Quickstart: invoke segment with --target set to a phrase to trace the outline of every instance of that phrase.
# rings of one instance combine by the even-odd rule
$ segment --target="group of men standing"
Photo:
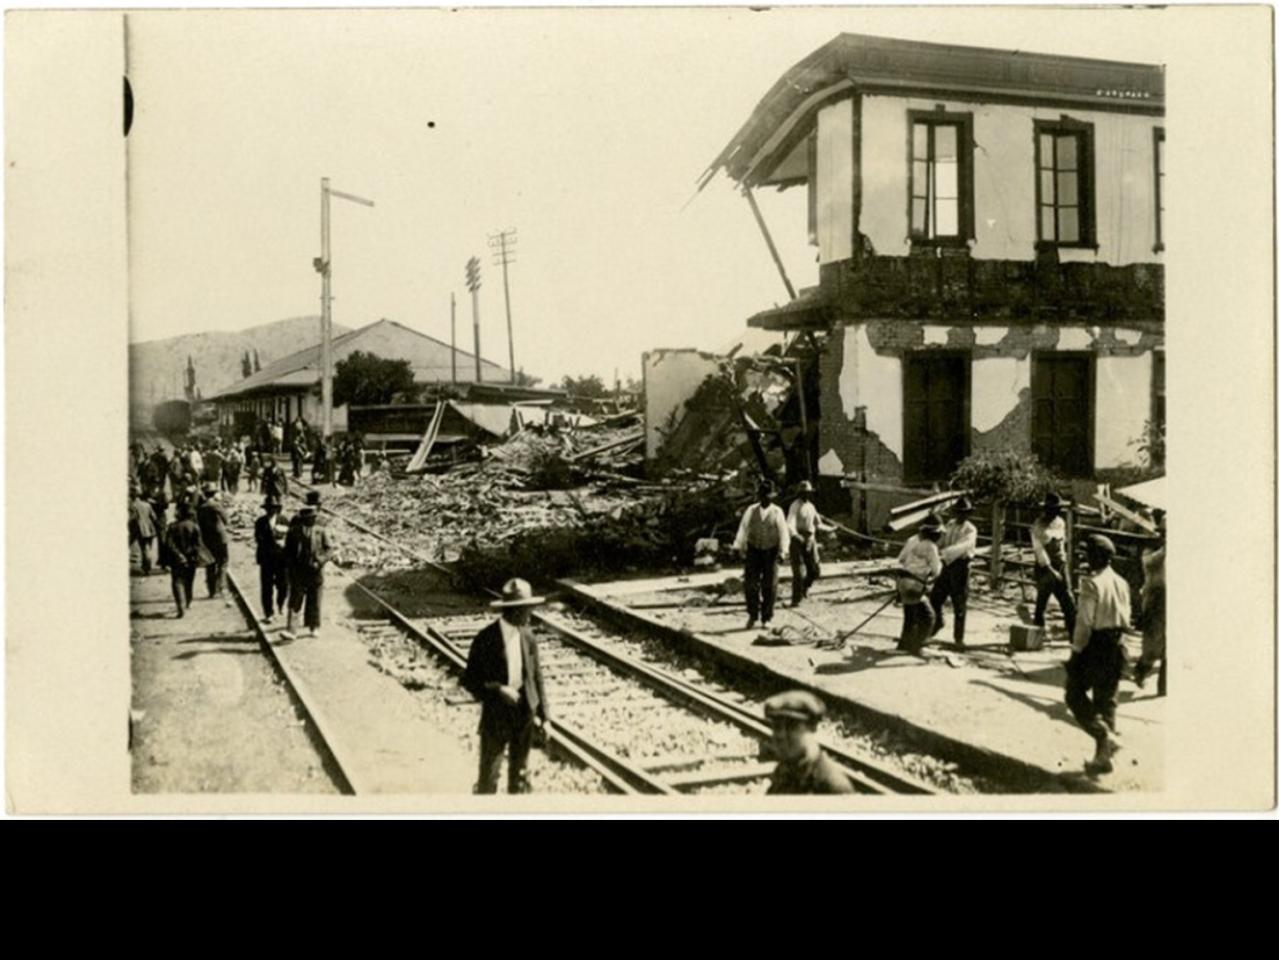
[[[145,577],[152,573],[151,550],[152,540],[159,538],[158,566],[169,571],[178,618],[182,618],[192,602],[196,570],[202,566],[206,572],[206,584],[210,599],[223,594],[229,542],[227,516],[217,488],[208,480],[200,488],[193,485],[181,488],[175,495],[175,518],[172,523],[167,523],[167,502],[162,492],[158,497],[154,488],[148,493],[135,481],[130,484],[129,521],[130,548],[135,543],[139,545],[141,571]]]
[[[1115,543],[1102,533],[1088,537],[1085,546],[1089,575],[1081,581],[1078,601],[1070,583],[1067,534],[1060,495],[1049,492],[1030,530],[1036,594],[1032,623],[1043,629],[1049,601],[1055,599],[1060,607],[1072,650],[1066,669],[1066,702],[1074,718],[1096,740],[1096,755],[1084,765],[1090,773],[1109,772],[1118,744],[1115,721],[1116,694],[1126,658],[1120,638],[1133,621],[1128,582],[1114,570]],[[951,506],[951,517],[945,523],[934,513],[928,514],[897,556],[896,598],[903,607],[903,624],[897,648],[916,655],[945,627],[944,606],[948,599],[953,607],[952,639],[955,649],[965,651],[970,568],[978,547],[978,531],[971,519],[975,508],[967,496],[959,496]],[[811,504],[812,484],[803,481],[787,515],[773,501],[773,486],[765,480],[759,484],[757,501],[744,511],[733,546],[745,559],[744,582],[748,612],[747,630],[773,620],[779,564],[789,553],[793,564],[792,606],[800,604],[820,572],[816,534],[832,528]],[[1160,540],[1143,555],[1142,621],[1143,633],[1142,655],[1132,674],[1139,687],[1159,663],[1159,695],[1166,694],[1166,595],[1163,572],[1166,550],[1164,514],[1156,512]]]

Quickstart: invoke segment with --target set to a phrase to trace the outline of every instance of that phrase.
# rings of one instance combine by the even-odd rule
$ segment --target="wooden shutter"
[[[914,482],[947,479],[967,453],[969,444],[970,359],[966,354],[939,351],[905,357],[904,362],[904,402],[903,411],[904,459],[903,468],[906,479]]]
[[[1042,462],[1065,477],[1085,477],[1093,473],[1093,389],[1092,358],[1090,354],[1059,353],[1035,356],[1032,375],[1032,448]]]

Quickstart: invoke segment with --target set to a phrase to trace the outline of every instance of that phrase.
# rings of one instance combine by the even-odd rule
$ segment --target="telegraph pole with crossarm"
[[[488,242],[494,256],[494,264],[502,266],[507,325],[508,331],[509,365],[511,384],[517,384],[517,377],[514,355],[511,310],[509,288],[508,265],[516,261],[514,247],[518,241],[517,230],[511,229],[490,236]]]
[[[466,284],[472,296],[473,326],[474,334],[475,379],[476,383],[482,382],[482,375],[480,351],[480,327],[478,293],[481,285],[480,268],[480,263],[477,257],[472,257],[467,261],[466,270]]]

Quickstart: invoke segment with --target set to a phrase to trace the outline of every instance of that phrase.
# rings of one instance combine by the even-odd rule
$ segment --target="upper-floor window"
[[[1154,134],[1153,152],[1154,158],[1155,234],[1156,241],[1153,249],[1157,252],[1164,250],[1162,230],[1164,212],[1163,208],[1164,188],[1163,182],[1164,174],[1164,147],[1165,133],[1163,127],[1154,127]]]
[[[1034,126],[1036,163],[1037,236],[1040,244],[1059,247],[1095,247],[1095,229],[1093,183],[1093,125],[1064,119],[1058,122],[1036,121]]]
[[[909,211],[911,241],[917,243],[931,244],[964,243],[973,236],[972,137],[972,114],[962,113],[909,111],[908,116],[911,131]]]

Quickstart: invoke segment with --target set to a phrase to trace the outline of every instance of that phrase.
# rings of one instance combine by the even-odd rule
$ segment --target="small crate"
[[[1010,636],[1010,644],[1012,649],[1016,651],[1033,651],[1042,649],[1046,634],[1046,629],[1042,627],[1016,624],[1011,627]]]

